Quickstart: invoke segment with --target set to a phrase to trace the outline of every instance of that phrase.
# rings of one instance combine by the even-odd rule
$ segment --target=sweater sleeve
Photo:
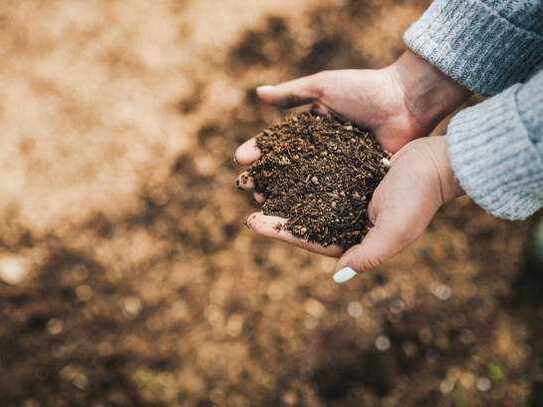
[[[449,125],[447,132],[450,160],[455,174],[466,193],[478,204],[491,213],[498,217],[512,220],[525,219],[543,206],[543,70],[525,84],[516,84],[505,91],[473,107],[463,110],[454,117]]]
[[[404,35],[404,39],[408,47],[445,73],[471,90],[484,95],[493,95],[516,83],[525,81],[543,66],[543,0],[436,0],[418,21],[414,23]]]

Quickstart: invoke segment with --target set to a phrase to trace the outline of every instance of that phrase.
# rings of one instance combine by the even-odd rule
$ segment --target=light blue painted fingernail
[[[357,273],[356,271],[349,267],[345,267],[334,274],[333,278],[336,283],[340,284],[348,281],[358,274]]]

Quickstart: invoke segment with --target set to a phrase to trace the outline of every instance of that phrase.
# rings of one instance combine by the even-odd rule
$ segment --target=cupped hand
[[[392,157],[390,170],[375,191],[368,208],[368,214],[373,226],[360,244],[354,246],[342,255],[336,266],[336,271],[352,274],[371,270],[405,249],[421,236],[439,209],[443,204],[464,194],[452,170],[449,159],[445,137],[436,136],[412,141]]]
[[[341,119],[355,123],[371,130],[384,149],[391,152],[395,152],[403,145],[412,139],[426,135],[428,131],[406,107],[404,91],[396,78],[392,69],[381,70],[349,70],[327,71],[274,86],[265,86],[257,89],[257,94],[263,102],[283,108],[289,108],[307,104],[312,104],[314,111],[324,115],[330,114]]]
[[[322,114],[330,114],[372,130],[375,136],[385,150],[394,153],[410,141],[416,138],[428,135],[441,120],[460,105],[470,95],[469,91],[453,81],[430,64],[409,50],[398,61],[386,68],[377,70],[348,70],[326,71],[273,86],[262,86],[257,89],[257,94],[263,102],[283,108],[290,108],[302,105],[311,104],[316,111]]]
[[[413,141],[404,147],[392,157],[389,171],[374,193],[368,209],[370,222],[374,225],[370,230],[361,243],[351,248],[345,253],[338,247],[331,246],[325,247],[299,239],[278,226],[287,220],[279,218],[267,216],[258,211],[247,218],[247,226],[261,235],[281,240],[313,252],[340,258],[336,266],[337,276],[336,281],[341,282],[359,272],[369,271],[395,255],[413,243],[424,231],[440,207],[445,203],[463,194],[461,189],[452,171],[448,157],[446,141],[444,137],[429,137]],[[236,152],[237,160],[243,164],[249,164],[261,155],[256,147],[241,146]],[[252,191],[254,187],[253,180],[243,173],[236,182],[241,189]],[[255,199],[262,202],[264,198],[260,195],[255,195]]]
[[[289,108],[309,104],[320,114],[330,114],[370,129],[385,150],[397,154],[393,157],[391,169],[377,189],[370,204],[369,213],[374,225],[361,244],[353,247],[344,254],[339,247],[324,247],[298,239],[278,225],[287,220],[256,213],[248,218],[247,225],[256,232],[262,235],[282,240],[313,252],[340,258],[337,267],[338,271],[345,269],[335,281],[341,281],[357,272],[369,270],[396,254],[415,240],[423,232],[439,207],[447,200],[460,193],[448,162],[445,140],[441,138],[416,139],[428,135],[442,119],[461,105],[470,95],[470,91],[451,79],[420,57],[407,50],[397,61],[388,67],[378,70],[349,70],[327,71],[274,86],[264,86],[257,89],[257,94],[263,102],[284,108]],[[242,165],[249,165],[260,158],[261,154],[256,145],[256,139],[252,138],[240,146],[235,153],[235,160]],[[240,188],[251,191],[255,187],[247,174],[242,174],[236,182]],[[254,193],[255,200],[262,204],[264,197]]]

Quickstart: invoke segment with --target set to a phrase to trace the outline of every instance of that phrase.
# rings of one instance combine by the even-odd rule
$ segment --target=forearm
[[[502,93],[476,106],[463,110],[452,119],[447,132],[450,160],[455,174],[465,192],[481,206],[496,216],[512,220],[526,218],[543,206],[543,71],[523,85],[518,84],[511,87]]]
[[[425,14],[403,35],[407,46],[450,77],[475,92],[487,95],[493,95],[516,83],[525,81],[543,65],[543,0],[518,0],[514,2],[506,2],[502,0],[435,0]]]

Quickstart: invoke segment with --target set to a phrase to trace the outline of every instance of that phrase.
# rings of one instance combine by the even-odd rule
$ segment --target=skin
[[[425,230],[440,207],[445,203],[463,194],[451,168],[445,137],[426,137],[442,119],[455,110],[470,96],[470,92],[411,51],[407,51],[391,66],[378,70],[349,70],[327,71],[274,86],[267,86],[257,89],[258,95],[263,102],[282,108],[311,104],[313,109],[323,115],[331,114],[371,129],[384,149],[393,153],[390,170],[376,190],[369,205],[369,217],[374,225],[361,243],[344,253],[337,247],[324,247],[295,238],[287,231],[277,230],[276,225],[285,219],[266,216],[259,212],[250,215],[246,222],[249,228],[261,235],[281,240],[313,252],[340,258],[336,266],[336,271],[348,266],[358,272],[371,270],[412,244]],[[261,157],[254,138],[241,145],[235,152],[235,160],[242,165],[249,165]],[[255,183],[242,173],[235,183],[243,190],[252,191]],[[264,196],[253,193],[255,199],[262,204]]]

